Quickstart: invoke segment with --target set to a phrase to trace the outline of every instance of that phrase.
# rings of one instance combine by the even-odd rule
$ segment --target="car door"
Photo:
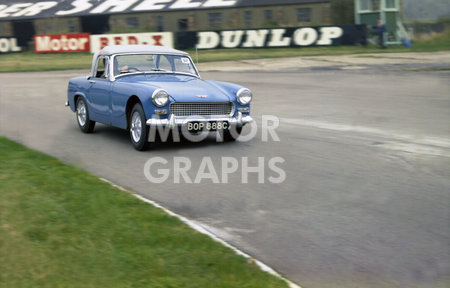
[[[95,71],[95,74],[89,78],[89,87],[87,90],[87,96],[90,103],[91,104],[89,108],[91,109],[90,113],[92,121],[102,122],[100,123],[110,124],[111,115],[111,81],[109,80],[108,69],[108,57],[104,57],[100,56],[97,60]]]

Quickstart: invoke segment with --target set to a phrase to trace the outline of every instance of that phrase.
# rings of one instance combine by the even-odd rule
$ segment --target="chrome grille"
[[[233,109],[233,102],[223,102],[201,103],[173,102],[175,103],[170,104],[170,109],[171,113],[175,116],[198,116],[221,115],[225,115],[227,116],[231,114]]]

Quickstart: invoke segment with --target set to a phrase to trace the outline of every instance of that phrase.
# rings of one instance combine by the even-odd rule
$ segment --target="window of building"
[[[195,16],[193,15],[189,15],[188,20],[188,29],[192,30],[195,29]]]
[[[297,21],[300,22],[311,22],[311,8],[298,8],[297,11]]]
[[[221,25],[222,21],[222,14],[220,13],[209,13],[208,16],[209,26],[212,27],[219,27]]]
[[[139,26],[139,18],[135,17],[127,17],[125,20],[126,27],[129,28],[138,28]]]
[[[46,32],[47,33],[51,33],[53,29],[53,22],[46,22],[45,26]]]
[[[160,32],[164,31],[164,25],[163,16],[157,16],[156,20],[157,24],[156,22],[157,26],[157,31]]]
[[[248,26],[252,26],[252,11],[246,10],[245,12],[244,10],[244,15],[245,25]]]
[[[110,30],[110,15],[91,15],[89,16],[83,16],[79,17],[81,26],[81,31],[88,33],[95,34],[103,34],[108,31]]]
[[[377,11],[381,9],[381,1],[379,0],[359,0],[360,8],[361,11]],[[396,0],[386,0],[385,2],[386,8],[396,8]]]
[[[380,1],[378,0],[372,0],[372,10],[375,11],[379,10],[380,8]]]
[[[360,0],[360,10],[364,11],[369,10],[371,10],[371,2],[373,1],[369,0]]]
[[[273,17],[273,11],[271,10],[265,10],[265,20],[268,21],[272,21]]]
[[[75,31],[75,25],[73,20],[68,20],[67,25],[69,34],[70,33],[76,32]]]
[[[177,25],[178,27],[178,31],[184,31],[188,30],[188,19],[178,19]]]
[[[387,9],[397,8],[396,5],[396,1],[394,0],[386,0],[385,4]]]

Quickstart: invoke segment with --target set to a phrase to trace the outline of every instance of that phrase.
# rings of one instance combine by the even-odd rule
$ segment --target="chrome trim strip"
[[[168,113],[167,109],[157,109],[153,111],[156,113],[154,114],[159,115],[167,115]]]
[[[237,117],[220,117],[222,116],[216,117],[212,116],[204,117],[193,116],[189,117],[177,117],[171,114],[167,119],[152,118],[147,120],[146,123],[149,126],[155,127],[160,126],[168,126],[172,129],[178,126],[184,125],[188,122],[196,122],[219,121],[228,121],[230,125],[235,125],[239,127],[243,126],[246,124],[253,122],[253,118],[250,116],[243,116],[241,112],[237,112]]]
[[[242,107],[237,109],[239,110],[237,111],[244,113],[249,113],[250,112],[250,108],[248,107]]]

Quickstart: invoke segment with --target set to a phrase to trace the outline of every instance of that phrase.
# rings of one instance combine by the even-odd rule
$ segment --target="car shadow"
[[[148,151],[163,151],[185,149],[197,149],[206,147],[217,146],[222,146],[226,147],[234,144],[234,142],[222,141],[216,139],[216,133],[210,133],[204,140],[197,142],[190,141],[184,137],[180,137],[179,141],[174,141],[170,135],[166,141],[157,141],[156,145]],[[130,148],[133,149],[129,136],[129,132],[126,130],[102,124],[97,124],[92,134],[107,138],[108,141],[114,141],[118,143],[123,144],[129,145]]]

